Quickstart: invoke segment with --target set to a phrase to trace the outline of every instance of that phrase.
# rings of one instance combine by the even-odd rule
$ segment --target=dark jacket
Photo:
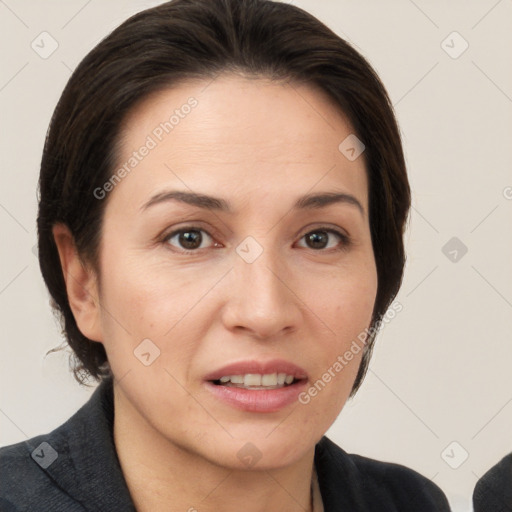
[[[475,512],[512,512],[512,453],[506,456],[497,464],[488,470],[477,482],[473,495],[473,504]]]
[[[42,435],[0,449],[0,510],[36,512],[131,511],[135,510],[119,464],[113,440],[113,424],[114,414],[112,381],[108,380],[101,383],[87,402],[66,422],[47,435]],[[418,473],[401,465],[382,462],[347,453],[324,436],[316,446],[315,461],[325,512],[352,512],[365,511],[388,512],[396,511],[417,512],[450,512],[445,495],[435,484]]]

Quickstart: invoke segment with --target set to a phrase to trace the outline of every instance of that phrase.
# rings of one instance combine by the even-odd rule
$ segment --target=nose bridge
[[[238,258],[235,264],[235,273],[243,284],[242,289],[246,291],[246,296],[257,300],[253,307],[254,311],[261,310],[262,312],[267,308],[271,308],[275,306],[283,300],[284,290],[284,286],[282,282],[278,277],[282,266],[277,251],[268,245],[264,247],[261,242],[258,242],[253,239],[243,242],[237,249]],[[248,248],[249,252],[243,252],[247,250]]]
[[[265,247],[262,242],[248,236],[237,248],[228,298],[227,313],[224,319],[230,327],[244,327],[261,337],[266,337],[277,333],[283,329],[291,327],[297,322],[298,309],[295,300],[295,296],[286,285],[288,273],[284,271],[285,265],[282,254],[274,247]],[[271,236],[266,239],[266,244],[270,243]]]

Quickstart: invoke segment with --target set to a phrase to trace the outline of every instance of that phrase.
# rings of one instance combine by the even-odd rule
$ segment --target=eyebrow
[[[231,213],[233,212],[229,202],[224,199],[194,192],[180,191],[165,191],[155,195],[144,204],[140,209],[145,210],[155,205],[171,201],[176,201],[207,210]],[[293,205],[293,210],[320,209],[336,203],[342,203],[354,206],[358,209],[363,217],[365,216],[364,208],[356,197],[352,195],[344,193],[322,192],[323,193],[309,194],[299,197]]]

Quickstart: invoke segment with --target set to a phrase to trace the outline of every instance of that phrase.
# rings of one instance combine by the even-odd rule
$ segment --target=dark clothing
[[[134,511],[135,509],[121,470],[113,439],[113,424],[114,414],[112,381],[108,380],[101,383],[87,402],[69,420],[49,434],[35,437],[0,449],[1,478],[0,489],[0,510],[32,512]],[[432,482],[418,473],[401,465],[383,462],[347,453],[324,436],[316,446],[315,463],[325,512],[353,512],[364,511],[387,512],[397,511],[416,512],[449,512],[448,502],[440,489]]]
[[[477,482],[473,495],[473,506],[475,512],[512,512],[512,453],[506,456],[497,464],[487,471]]]

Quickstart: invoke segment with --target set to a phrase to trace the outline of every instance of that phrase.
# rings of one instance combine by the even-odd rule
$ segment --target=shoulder
[[[0,487],[0,510],[4,511],[59,512],[83,512],[87,510],[103,510],[126,512],[135,510],[118,461],[112,432],[114,413],[112,379],[102,381],[84,405],[64,423],[48,434],[35,437],[0,449],[0,461],[2,472]]]
[[[475,487],[473,495],[473,504],[475,512],[507,512],[512,510],[512,452],[488,470],[478,481]]]
[[[105,460],[108,456],[108,428],[106,416],[102,405],[109,386],[105,384],[96,389],[87,402],[66,421],[49,433],[30,438],[25,441],[0,448],[0,465],[2,474],[0,481],[0,510],[40,511],[47,510],[54,512],[82,512],[87,509],[89,489],[97,472],[94,468],[100,462],[105,468]]]
[[[418,506],[425,510],[449,510],[448,502],[442,490],[432,481],[414,470],[399,464],[375,460],[351,453],[350,457],[364,479],[366,488],[374,490],[376,496],[384,495],[394,502]]]
[[[325,489],[328,493],[337,487],[348,487],[354,504],[361,510],[397,511],[434,512],[450,512],[449,504],[443,492],[434,482],[417,472],[400,464],[381,461],[355,454],[349,454],[324,436],[317,446],[317,471],[322,471],[330,489]],[[322,470],[318,465],[323,466]],[[347,489],[342,490],[346,493]]]
[[[25,441],[0,448],[0,465],[2,474],[0,488],[0,510],[8,512],[29,510],[76,511],[81,511],[85,510],[74,501],[67,497],[44,469],[52,464],[59,455],[47,441],[47,436],[38,436]]]

